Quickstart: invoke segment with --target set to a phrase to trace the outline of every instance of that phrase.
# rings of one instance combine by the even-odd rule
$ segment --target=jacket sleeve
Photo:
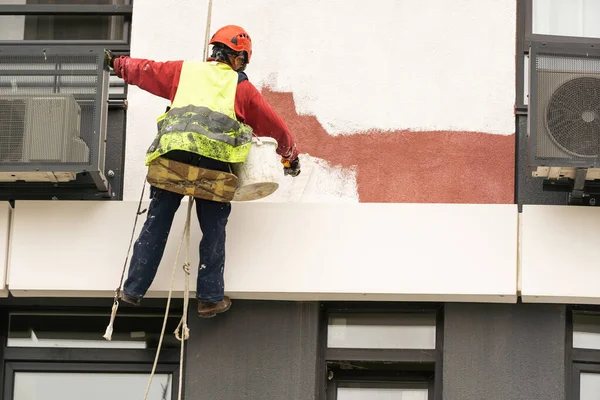
[[[172,101],[176,91],[183,61],[176,61],[158,62],[150,60],[133,58],[126,56],[122,56],[114,60],[114,68],[116,75],[123,79],[126,83],[137,86],[144,90],[157,96],[165,98]]]
[[[251,127],[257,136],[264,136],[274,138],[278,143],[277,154],[290,161],[295,159],[299,153],[296,143],[286,124],[267,102],[253,84],[246,80],[239,84],[236,93],[236,112],[243,122]]]

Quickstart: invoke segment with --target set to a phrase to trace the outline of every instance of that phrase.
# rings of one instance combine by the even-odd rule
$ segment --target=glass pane
[[[333,348],[397,349],[435,349],[435,329],[436,316],[424,314],[337,314],[330,316],[328,328],[328,347]]]
[[[125,24],[123,16],[75,16],[71,15],[61,16],[33,16],[13,15],[9,16],[0,16],[0,40],[118,40],[124,40],[124,28]]]
[[[337,395],[337,400],[428,400],[428,389],[408,389],[386,388],[338,388]]]
[[[118,314],[114,324],[114,328],[111,341],[104,340],[103,336],[110,317],[109,313],[100,315],[56,314],[11,314],[9,321],[9,336],[7,340],[7,347],[42,347],[79,348],[106,348],[153,349],[157,347],[164,316],[143,314],[137,315]],[[166,348],[179,348],[179,343],[172,333],[180,322],[180,316],[175,314],[169,316],[162,346]]]
[[[600,374],[588,373],[580,373],[580,400],[598,400],[600,391]]]
[[[72,15],[58,16],[13,15],[9,16],[0,16],[0,40],[125,40],[125,20],[123,16],[76,16]],[[13,5],[36,4],[47,5],[51,4],[64,5],[125,5],[130,4],[130,0],[4,0],[0,0],[0,5]]]
[[[10,4],[13,5],[36,4],[46,4],[69,5],[127,5],[131,4],[131,0],[0,0],[0,5]]]
[[[590,37],[600,38],[600,1],[596,0],[533,0],[532,30],[534,34],[541,34],[565,36]]]
[[[595,315],[575,314],[573,316],[573,348],[600,349],[600,316]]]
[[[35,400],[50,399],[73,400],[138,399],[143,397],[150,374],[100,373],[59,373],[37,372],[16,372],[14,386],[14,400]],[[148,400],[171,400],[171,374],[155,374],[149,394]]]

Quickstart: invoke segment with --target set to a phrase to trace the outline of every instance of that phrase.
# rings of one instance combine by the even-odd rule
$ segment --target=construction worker
[[[170,109],[159,123],[159,134],[146,153],[146,164],[159,157],[214,171],[230,171],[229,163],[243,161],[249,150],[252,132],[257,136],[268,136],[278,141],[277,154],[281,155],[285,175],[296,176],[300,173],[298,150],[286,125],[250,82],[244,71],[252,56],[252,41],[247,32],[239,26],[229,25],[218,30],[211,39],[212,55],[206,62],[171,61],[160,62],[123,56],[114,58],[110,50],[106,52],[106,62],[125,82],[171,101]],[[196,210],[203,236],[200,243],[200,261],[197,284],[198,313],[200,317],[210,318],[231,308],[231,301],[224,293],[224,275],[226,227],[232,203],[195,198]],[[137,306],[152,284],[162,257],[174,216],[183,198],[181,194],[151,186],[151,200],[146,221],[135,244],[121,300]]]

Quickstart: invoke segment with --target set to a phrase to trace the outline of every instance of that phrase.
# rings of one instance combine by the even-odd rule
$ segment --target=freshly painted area
[[[422,2],[407,0],[382,0],[376,5],[358,1],[318,1],[232,0],[227,2],[213,2],[210,24],[210,34],[225,24],[239,24],[248,30],[253,40],[253,58],[247,70],[249,77],[289,125],[302,152],[304,181],[294,182],[279,175],[280,190],[262,202],[320,202],[513,203],[514,147],[515,50],[516,2],[507,0],[429,0]],[[135,3],[132,36],[132,56],[158,60],[201,59],[209,2],[185,0],[174,7],[165,7],[158,0]],[[128,119],[124,200],[137,200],[146,169],[143,165],[144,154],[156,131],[155,120],[169,103],[130,86]],[[178,23],[155,24],[157,14],[164,20]]]
[[[600,269],[597,262],[600,258],[600,247],[597,243],[598,229],[600,225],[600,215],[595,207],[579,207],[532,205],[524,205],[522,214],[521,263],[522,286],[521,290],[523,302],[600,304]]]
[[[455,132],[451,131],[435,132],[395,131],[385,132],[373,130],[351,135],[330,136],[314,116],[297,114],[293,95],[289,93],[278,93],[265,89],[264,95],[286,122],[299,142],[303,152],[341,168],[347,183],[355,173],[358,197],[361,202],[459,203],[512,203],[514,199],[514,136],[494,135],[478,132]]]
[[[8,297],[8,292],[6,288],[6,278],[8,267],[11,231],[12,211],[10,204],[7,202],[1,202],[0,205],[0,297]]]
[[[516,302],[517,207],[512,205],[392,204],[340,204],[300,203],[294,204],[257,202],[235,204],[230,218],[225,275],[225,292],[237,299],[315,300],[466,301]],[[16,207],[12,237],[9,288],[14,296],[63,296],[110,297],[118,283],[136,210],[136,202],[46,202],[22,201]],[[182,233],[186,205],[182,204],[177,214],[158,275],[149,292],[148,297],[164,297],[168,290],[177,247]],[[196,267],[198,263],[197,244],[200,238],[198,223],[193,221],[190,260],[192,264],[191,289],[195,289]],[[182,258],[177,264],[176,294],[181,297],[183,277]]]

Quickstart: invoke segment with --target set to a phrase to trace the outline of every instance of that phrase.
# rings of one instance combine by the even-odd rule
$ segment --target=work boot
[[[232,303],[229,297],[224,296],[223,300],[215,303],[208,302],[198,301],[198,313],[200,318],[211,318],[215,316],[219,313],[222,313],[230,309]]]
[[[141,302],[141,298],[139,298],[139,299],[132,296],[128,295],[123,292],[120,295],[120,299],[124,302],[135,306],[139,306]]]

